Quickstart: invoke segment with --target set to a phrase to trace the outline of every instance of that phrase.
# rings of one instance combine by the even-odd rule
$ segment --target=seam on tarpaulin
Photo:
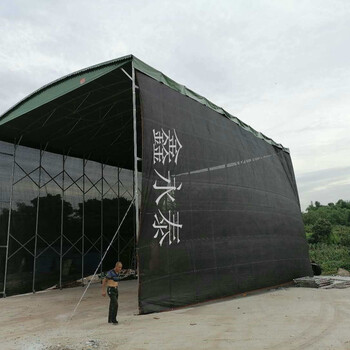
[[[265,240],[266,238],[270,238],[274,240],[283,240],[283,242],[287,242],[291,241],[293,242],[304,243],[305,241],[305,237],[303,236],[287,236],[294,238],[291,240],[286,240],[286,237],[277,233],[275,234],[258,235],[246,236],[238,235],[228,236],[230,237],[242,239],[251,240],[258,238],[259,238],[259,241]],[[212,240],[209,238],[203,238],[201,237],[199,238],[187,240],[184,242],[194,243],[195,241],[199,241]],[[226,237],[218,237],[216,236],[215,242],[221,243],[224,242],[231,241],[225,238],[228,238]],[[138,248],[141,250],[147,249],[152,245],[148,244],[150,245],[144,245]]]
[[[241,263],[224,266],[215,267],[200,269],[201,270],[196,270],[196,272],[200,272],[218,269],[231,268],[229,267],[241,266],[245,265],[258,264],[270,262],[289,261],[302,261],[304,260],[309,261],[309,259],[307,258],[290,258],[286,259],[272,259],[266,260],[256,261],[245,263]],[[155,282],[153,281],[158,281],[163,279],[168,278],[171,276],[180,276],[184,274],[187,274],[194,273],[193,269],[192,271],[181,272],[179,273],[168,274],[158,278],[142,282],[141,284],[145,284]]]
[[[202,212],[206,212],[204,213],[211,212],[219,213],[226,212],[246,212],[246,210],[230,210],[228,209],[224,210],[206,209],[202,209],[194,210],[188,209],[190,210],[182,210],[179,212],[184,213],[190,213],[195,212],[193,213]],[[277,216],[277,215],[281,216],[285,216],[298,222],[300,222],[299,218],[296,218],[295,215],[291,216],[290,216],[287,214],[279,212],[270,211],[266,211],[250,210],[249,213],[264,213],[271,214],[271,213]],[[145,215],[152,215],[153,217],[154,213],[152,212],[146,212]]]
[[[276,238],[280,238],[284,243],[287,241],[285,236],[282,236],[278,234],[267,234],[269,235],[248,236],[248,239],[246,235],[246,240],[252,240],[254,237],[256,240],[257,236],[262,241],[266,239],[264,238],[272,238],[278,241]],[[304,244],[306,239],[305,236],[299,236],[294,235],[296,236],[292,236],[293,238],[292,242],[302,243]],[[205,238],[199,237],[201,238],[192,239],[185,241],[191,243],[192,243],[208,241],[213,241],[209,238]],[[234,243],[234,241],[230,240],[228,240],[224,237],[218,238],[217,235],[214,242],[219,243],[231,241]],[[139,250],[149,249],[150,245],[145,245],[141,247],[139,247]],[[236,238],[242,236],[234,236],[236,235],[232,236],[232,237]]]
[[[252,187],[239,185],[231,184],[226,184],[209,182],[205,182],[195,181],[194,179],[193,183],[202,184],[205,186],[206,185],[217,185],[227,187],[235,187],[252,190],[255,191],[259,191],[261,192],[273,194],[277,196],[285,198],[294,203],[299,207],[298,202],[295,201],[295,198],[290,198],[282,194],[271,191],[263,190],[265,189],[260,189]]]
[[[286,176],[291,187],[292,191],[294,195],[299,208],[300,208],[300,202],[297,189],[296,183],[291,175],[291,178],[290,175],[291,174],[288,162],[285,158],[279,155],[281,153],[279,152],[277,153],[278,159]]]

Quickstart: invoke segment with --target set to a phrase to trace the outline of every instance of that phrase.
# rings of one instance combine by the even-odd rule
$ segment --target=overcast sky
[[[290,149],[303,210],[313,200],[326,204],[341,198],[350,201],[350,1],[324,0],[310,1],[251,1],[247,0],[207,1],[167,1],[117,0],[101,1],[1,0],[0,5],[0,114],[34,90],[55,79],[84,67],[131,53],[166,74],[221,106],[248,124]]]

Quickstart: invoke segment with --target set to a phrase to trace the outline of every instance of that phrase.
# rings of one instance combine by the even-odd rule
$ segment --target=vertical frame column
[[[136,243],[137,245],[139,234],[139,213],[138,192],[138,168],[137,145],[137,121],[136,98],[136,85],[135,81],[136,77],[135,74],[135,70],[133,60],[132,62],[132,92],[133,114],[133,126],[134,148],[134,183],[133,192],[135,209],[136,237]]]
[[[11,180],[11,190],[9,208],[9,213],[7,231],[6,251],[5,260],[4,282],[3,291],[3,297],[6,297],[6,292],[7,276],[8,262],[9,244],[11,225],[12,204],[13,199],[13,195],[14,177],[15,168],[16,160],[16,151],[18,146],[15,142],[14,146],[13,159],[12,171]]]
[[[85,169],[87,161],[84,157],[83,159],[83,190],[82,213],[82,243],[81,262],[81,269],[82,273],[81,278],[82,282],[82,286],[84,286],[85,282],[84,277],[84,266],[85,246]]]
[[[65,181],[65,166],[66,156],[62,154],[62,164],[63,168],[62,175],[62,189],[61,208],[61,224],[60,243],[60,269],[59,286],[61,290],[62,288],[62,279],[63,259],[63,241],[64,221],[64,207]]]
[[[42,157],[44,152],[40,148],[39,169],[38,190],[37,198],[36,217],[35,229],[34,248],[33,271],[32,290],[33,293],[35,293],[35,287],[36,269],[37,249],[38,230],[39,220],[39,212],[40,202],[41,182],[42,161]]]
[[[118,166],[117,171],[118,188],[117,191],[117,207],[118,205],[117,212],[117,218],[118,222],[117,223],[117,227],[119,227],[120,223],[120,169]],[[117,237],[118,256],[118,261],[120,261],[120,234],[118,234]]]
[[[104,165],[105,164],[101,163],[101,215],[101,221],[100,244],[100,261],[101,259],[100,273],[104,272],[103,271],[103,264],[102,260],[103,254],[103,227],[104,223],[103,218],[104,206],[103,208],[104,192]]]

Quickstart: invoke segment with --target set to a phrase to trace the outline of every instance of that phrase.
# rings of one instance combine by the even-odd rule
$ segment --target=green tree
[[[321,218],[316,221],[312,228],[313,236],[314,243],[323,242],[328,242],[330,235],[332,231],[332,227],[331,223],[328,220]]]
[[[350,226],[350,210],[348,213],[347,222],[347,226]]]
[[[336,204],[336,206],[340,207],[341,208],[350,209],[350,201],[345,201],[341,199],[339,199]]]

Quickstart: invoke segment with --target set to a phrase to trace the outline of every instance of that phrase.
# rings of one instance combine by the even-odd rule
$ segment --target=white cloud
[[[247,123],[290,149],[303,203],[319,194],[327,201],[333,196],[335,187],[348,194],[346,181],[311,192],[303,192],[303,173],[350,166],[348,135],[350,128],[350,42],[350,2],[346,0],[329,2],[311,1],[190,1],[168,1],[158,0],[143,2],[134,0],[60,1],[38,0],[34,2],[14,0],[0,3],[0,113],[37,88],[63,75],[87,66],[131,53],[229,111]]]

